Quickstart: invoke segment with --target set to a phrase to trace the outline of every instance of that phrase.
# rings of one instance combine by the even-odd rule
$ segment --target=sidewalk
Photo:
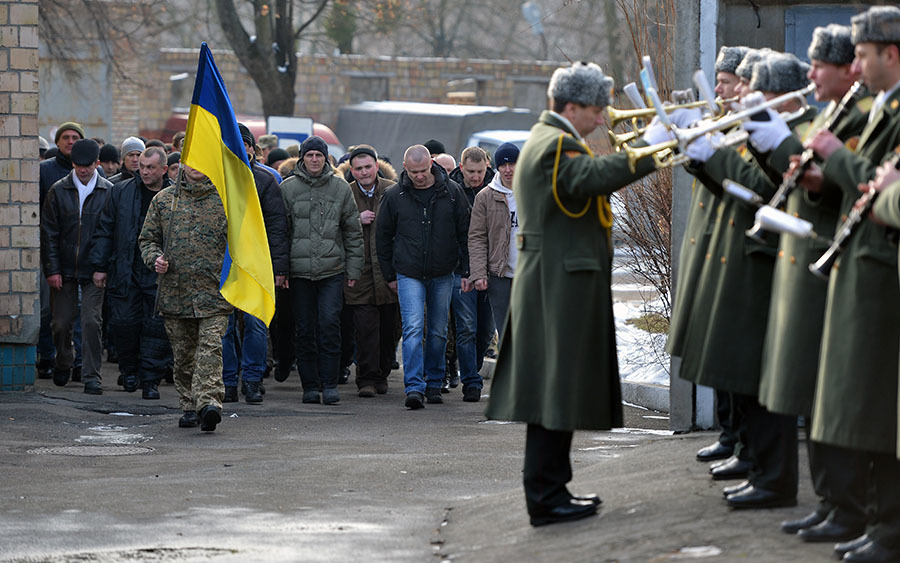
[[[338,406],[302,405],[296,372],[285,384],[268,380],[264,405],[226,404],[226,417],[215,433],[177,428],[178,409],[173,386],[161,386],[162,401],[142,401],[140,395],[115,390],[112,366],[104,366],[104,396],[86,396],[75,383],[60,389],[43,379],[34,393],[0,395],[0,562],[203,561],[207,562],[288,561],[661,561],[686,558],[679,550],[702,547],[698,553],[720,553],[709,561],[826,561],[829,545],[806,545],[777,531],[779,520],[803,515],[814,504],[806,472],[801,477],[800,505],[793,509],[735,512],[723,505],[721,484],[710,481],[704,465],[693,460],[696,450],[714,439],[713,432],[671,436],[665,415],[627,407],[625,431],[577,432],[573,445],[574,491],[599,493],[605,502],[598,518],[535,529],[528,525],[520,483],[525,426],[484,421],[484,403],[463,403],[459,389],[445,396],[446,403],[414,412],[405,410],[399,372],[392,374],[389,394],[373,399],[356,398],[353,384],[341,386],[342,400]],[[801,468],[806,470],[805,450],[801,449]]]

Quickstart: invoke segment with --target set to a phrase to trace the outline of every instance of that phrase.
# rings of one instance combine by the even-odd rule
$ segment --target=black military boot
[[[225,386],[225,392],[223,402],[226,403],[232,403],[238,401],[238,390],[237,386]]]
[[[160,395],[158,389],[158,381],[151,381],[143,383],[142,396],[143,400],[156,400],[160,399]]]
[[[262,383],[256,382],[244,382],[242,385],[242,391],[245,397],[245,401],[249,404],[259,404],[263,402],[263,395],[260,388]]]

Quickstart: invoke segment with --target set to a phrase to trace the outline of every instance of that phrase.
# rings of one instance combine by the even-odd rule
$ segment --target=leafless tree
[[[294,96],[297,70],[296,59],[296,44],[299,38],[324,11],[328,0],[230,0],[216,0],[216,7],[223,32],[237,58],[256,84],[260,92],[265,116],[278,115],[292,115],[294,110]],[[245,18],[252,22],[252,34],[245,26]]]

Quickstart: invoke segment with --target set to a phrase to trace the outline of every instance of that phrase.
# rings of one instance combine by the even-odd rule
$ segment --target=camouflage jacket
[[[227,239],[227,224],[222,202],[214,185],[209,180],[199,184],[186,183],[165,188],[152,199],[139,239],[142,260],[151,270],[165,247],[169,265],[167,273],[158,277],[158,291],[159,313],[165,317],[197,318],[230,313],[233,307],[219,294],[220,277]],[[166,237],[171,238],[166,248]]]

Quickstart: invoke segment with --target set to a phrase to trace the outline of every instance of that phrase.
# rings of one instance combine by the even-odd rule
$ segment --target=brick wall
[[[38,108],[38,0],[0,0],[0,391],[26,388],[34,382],[35,345],[40,322],[38,285],[39,267],[39,216],[37,116]]]
[[[319,122],[334,125],[341,106],[358,102],[352,84],[356,80],[379,79],[387,82],[387,95],[382,99],[427,102],[447,102],[447,93],[453,90],[450,82],[468,79],[467,84],[474,84],[476,104],[543,108],[546,102],[543,94],[553,70],[564,63],[364,56],[360,55],[303,55],[298,58],[298,74],[295,92],[295,115],[311,117]],[[262,115],[260,98],[255,85],[230,51],[214,51],[214,56],[237,114]],[[197,63],[198,49],[162,49],[155,69],[156,75],[153,79],[156,84],[166,84],[172,74],[189,73],[188,83],[192,83]],[[149,118],[141,123],[146,129],[159,129],[173,106],[189,104],[190,89],[185,87],[187,99],[173,100],[171,96],[141,97],[141,114]],[[522,94],[529,91],[530,100],[523,100]],[[534,84],[543,84],[543,88],[528,88]]]

